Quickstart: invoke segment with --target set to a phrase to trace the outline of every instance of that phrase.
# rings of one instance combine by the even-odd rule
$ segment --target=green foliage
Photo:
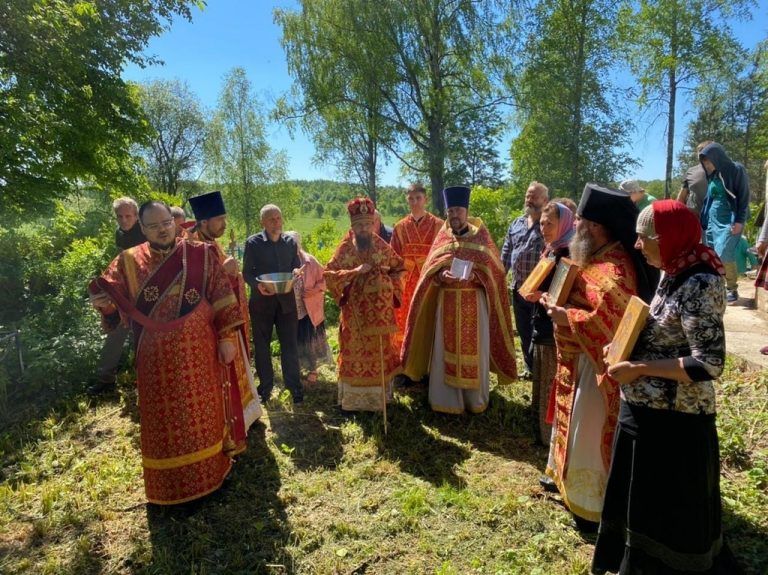
[[[201,104],[198,99],[191,91],[187,83],[179,80],[156,80],[140,85],[141,107],[152,131],[148,146],[143,147],[142,155],[146,162],[148,178],[154,188],[170,195],[176,195],[182,192],[185,180],[194,180],[195,172],[202,160],[203,145],[206,134],[206,123]]]
[[[509,224],[522,213],[522,208],[524,193],[516,192],[510,188],[491,189],[479,186],[472,189],[470,208],[470,216],[480,217],[489,231],[499,250],[504,240]]]
[[[282,196],[281,208],[286,216],[297,209],[294,202],[298,199],[293,189],[282,187],[287,175],[287,158],[284,153],[272,150],[266,138],[265,116],[260,103],[255,96],[251,84],[242,68],[234,68],[225,77],[217,108],[210,124],[209,136],[206,142],[206,156],[209,162],[213,179],[223,191],[228,211],[244,224],[246,237],[259,228],[259,211],[263,205],[274,202],[273,193],[276,185]]]
[[[99,274],[114,255],[113,229],[89,201],[83,201],[85,210],[77,211],[71,207],[72,201],[56,203],[54,217],[27,223],[11,230],[0,227],[0,249],[11,257],[2,259],[1,282],[11,297],[0,300],[0,324],[21,330],[26,367],[21,388],[15,380],[8,391],[13,395],[56,391],[61,393],[66,387],[82,383],[93,373],[101,341],[97,316],[88,303],[86,289],[89,279]],[[94,237],[83,237],[92,232]]]
[[[606,0],[566,2],[547,0],[539,3],[533,15],[532,28],[528,39],[523,74],[509,86],[515,93],[519,108],[517,120],[521,130],[511,147],[512,181],[519,187],[527,187],[532,180],[541,181],[549,187],[551,196],[578,198],[585,183],[589,181],[608,182],[619,178],[636,162],[621,149],[629,143],[629,120],[619,101],[612,98],[608,72],[615,59],[610,40],[613,35],[615,3]]]
[[[768,40],[758,45],[751,53],[743,52],[727,66],[708,69],[706,79],[696,88],[694,103],[697,116],[688,123],[685,144],[678,155],[681,171],[698,162],[696,147],[699,142],[713,139],[724,146],[732,160],[740,162],[746,167],[752,191],[757,193],[758,199],[762,199],[762,185],[765,174],[764,164],[768,154]]]
[[[144,140],[148,133],[140,108],[137,88],[123,81],[121,74],[127,62],[142,66],[155,62],[143,52],[150,39],[160,34],[176,16],[191,20],[190,4],[199,4],[188,0],[154,0],[140,3],[124,0],[31,2],[27,0],[8,0],[0,9],[0,148],[0,193],[3,197],[2,212],[9,213],[30,209],[45,210],[53,198],[62,198],[74,189],[77,181],[92,180],[99,184],[113,184],[128,189],[137,183],[129,149],[133,144]]]
[[[619,42],[640,90],[637,99],[639,106],[663,116],[667,129],[667,146],[665,180],[665,190],[668,197],[672,192],[673,146],[676,131],[675,126],[678,92],[689,89],[698,82],[717,82],[713,70],[731,70],[735,61],[739,59],[739,49],[728,22],[734,17],[745,17],[752,2],[748,0],[736,0],[725,3],[713,3],[706,0],[644,0],[634,3],[624,3],[619,12],[617,29]]]
[[[430,2],[404,2],[397,0],[363,3],[346,0],[302,0],[300,10],[277,10],[276,20],[283,28],[283,43],[288,57],[289,67],[301,96],[300,109],[322,118],[322,126],[343,124],[343,134],[357,137],[351,146],[344,140],[327,143],[347,158],[357,154],[353,164],[360,171],[369,193],[371,177],[375,178],[377,148],[382,145],[408,164],[409,169],[421,171],[430,180],[434,210],[441,211],[448,151],[457,143],[450,129],[473,111],[494,107],[504,98],[499,92],[495,74],[504,71],[508,62],[501,47],[514,40],[515,35],[503,26],[511,27],[514,20],[496,1],[452,2],[445,0]],[[506,9],[511,3],[503,2]]]

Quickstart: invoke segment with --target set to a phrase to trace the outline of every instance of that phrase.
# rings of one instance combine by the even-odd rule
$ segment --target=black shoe
[[[544,475],[539,478],[539,483],[542,488],[545,492],[555,493],[559,492],[556,484],[549,476]]]
[[[304,401],[303,395],[302,397],[298,397],[294,396],[292,401],[294,405],[298,405],[303,403]]]
[[[597,533],[599,526],[599,522],[595,522],[573,515],[573,519],[577,529],[584,534],[593,534]]]
[[[400,374],[395,377],[394,381],[395,387],[402,388],[413,387],[416,383],[407,376],[403,374]]]
[[[266,392],[268,393],[262,392],[257,390],[260,400],[261,404],[265,404],[270,400],[271,396],[271,392]]]
[[[113,379],[112,381],[99,381],[87,387],[86,392],[89,396],[95,396],[109,394],[116,392],[116,383]]]

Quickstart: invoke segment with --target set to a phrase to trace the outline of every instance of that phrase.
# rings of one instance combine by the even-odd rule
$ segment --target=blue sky
[[[195,9],[192,23],[181,20],[176,21],[170,30],[150,43],[146,53],[159,57],[165,64],[144,69],[128,66],[122,77],[137,81],[178,78],[187,82],[206,107],[213,109],[225,74],[234,67],[243,67],[267,107],[290,89],[291,83],[280,41],[280,29],[273,22],[273,10],[278,7],[296,7],[296,2],[289,0],[276,1],[260,0],[209,0],[209,5],[202,11]],[[312,163],[313,143],[299,130],[295,131],[292,139],[285,127],[271,126],[270,140],[273,147],[286,150],[289,158],[289,175],[292,179],[339,178],[332,166],[317,166]],[[666,138],[662,122],[653,126],[641,125],[633,136],[632,154],[640,158],[641,166],[633,173],[626,176],[645,180],[663,178]],[[768,0],[759,0],[751,22],[733,24],[736,35],[743,45],[751,47],[768,36]],[[381,184],[402,185],[408,183],[399,176],[399,163],[394,160],[383,170]],[[684,102],[679,108],[675,154],[682,140],[685,125],[689,119]],[[502,145],[501,156],[506,162],[510,133]]]

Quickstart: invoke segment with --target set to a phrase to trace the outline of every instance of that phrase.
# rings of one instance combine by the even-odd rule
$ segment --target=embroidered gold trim
[[[215,444],[201,450],[176,457],[157,459],[143,457],[142,462],[143,466],[150,469],[166,470],[180,467],[201,461],[211,457],[221,452],[223,444],[223,439]]]

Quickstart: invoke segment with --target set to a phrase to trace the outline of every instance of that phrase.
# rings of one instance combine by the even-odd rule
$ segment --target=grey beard
[[[590,260],[595,247],[592,236],[579,234],[577,233],[571,241],[569,245],[570,259],[574,261],[575,264],[581,267],[585,266]]]
[[[530,216],[537,215],[541,214],[543,207],[542,208],[538,208],[534,206],[530,206],[526,205],[524,211],[526,216]]]

